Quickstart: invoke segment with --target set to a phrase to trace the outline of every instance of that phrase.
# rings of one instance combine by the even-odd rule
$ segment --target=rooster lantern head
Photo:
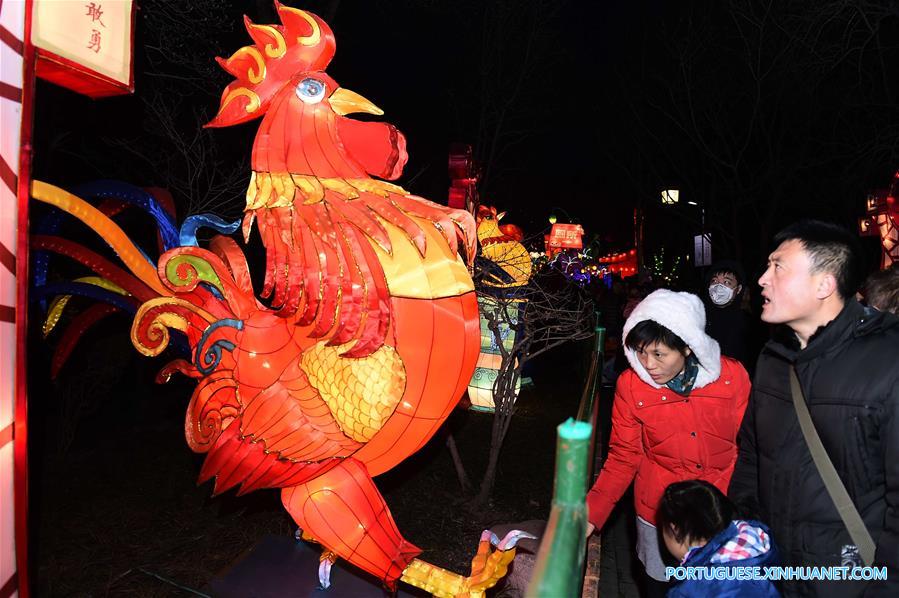
[[[207,127],[231,126],[262,117],[252,150],[252,175],[247,189],[243,233],[248,241],[255,220],[266,251],[266,276],[262,292],[285,317],[302,309],[301,326],[316,322],[315,337],[323,337],[337,324],[336,342],[347,342],[357,331],[369,341],[357,344],[353,354],[368,354],[385,339],[391,311],[382,263],[363,238],[370,240],[391,259],[394,248],[383,223],[390,222],[412,240],[423,259],[426,251],[425,232],[413,217],[425,218],[425,229],[440,221],[439,233],[455,256],[457,241],[455,231],[460,215],[410,195],[398,186],[380,179],[394,180],[400,176],[408,158],[404,136],[391,124],[353,120],[344,115],[361,112],[378,115],[383,112],[363,96],[340,87],[325,71],[335,53],[335,37],[329,26],[314,14],[274,2],[281,25],[262,25],[243,20],[254,45],[243,47],[219,64],[237,78],[224,89],[218,113]],[[474,254],[474,225],[462,223],[470,255]],[[366,306],[361,315],[355,305],[339,308],[340,301],[349,304],[353,295],[362,295]]]
[[[218,114],[205,126],[221,127],[239,124],[264,115],[252,152],[252,167],[255,172],[282,173],[330,178],[361,179],[370,175],[389,180],[399,178],[408,159],[405,138],[394,126],[384,123],[355,121],[344,116],[353,113],[382,115],[383,111],[361,95],[339,86],[325,71],[335,52],[335,39],[330,27],[316,15],[275,2],[281,25],[258,25],[245,16],[244,23],[255,45],[240,48],[228,59],[217,58],[219,64],[236,78],[223,92]]]

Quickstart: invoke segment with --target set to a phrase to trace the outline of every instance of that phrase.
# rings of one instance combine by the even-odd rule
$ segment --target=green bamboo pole
[[[604,360],[604,348],[606,333],[605,327],[597,325],[594,330],[594,347],[591,353],[591,363],[576,417],[577,420],[590,423],[594,423],[596,394],[597,389],[601,383]]]
[[[570,419],[557,427],[558,433],[553,501],[549,520],[541,542],[534,573],[526,593],[527,598],[573,597],[579,595],[582,580],[586,538],[586,510],[587,460],[592,429],[591,424]]]

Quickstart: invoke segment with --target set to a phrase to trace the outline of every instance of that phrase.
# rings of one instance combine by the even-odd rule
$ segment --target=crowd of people
[[[834,224],[805,220],[784,229],[775,237],[765,271],[757,281],[748,280],[739,262],[721,261],[708,269],[702,295],[633,285],[620,309],[622,323],[611,317],[610,328],[620,324],[620,349],[608,457],[586,500],[591,531],[602,529],[614,507],[633,481],[636,516],[636,552],[646,572],[647,596],[778,596],[899,595],[899,347],[899,268],[877,271],[864,282],[861,253],[855,236]],[[882,567],[886,580],[849,579],[840,581],[817,579],[737,579],[732,576],[676,582],[670,579],[671,565],[715,567]],[[761,317],[751,317],[750,294],[760,288]]]

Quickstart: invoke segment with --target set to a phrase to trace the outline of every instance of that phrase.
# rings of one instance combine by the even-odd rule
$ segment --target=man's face
[[[712,277],[710,281],[710,285],[715,284],[723,284],[738,293],[740,285],[734,273],[728,272],[719,272]]]
[[[718,272],[710,279],[709,286],[709,295],[715,305],[722,308],[731,304],[735,299],[742,289],[735,274],[731,272]]]
[[[796,330],[795,324],[814,316],[819,305],[817,293],[823,273],[812,273],[812,260],[799,240],[789,240],[784,242],[769,256],[767,268],[758,282],[762,289],[763,304],[761,318],[764,322],[775,324],[786,324]]]

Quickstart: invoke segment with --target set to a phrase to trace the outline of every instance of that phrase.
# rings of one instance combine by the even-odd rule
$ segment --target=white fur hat
[[[700,365],[694,388],[700,388],[717,380],[721,369],[720,348],[717,342],[705,333],[706,316],[703,304],[699,297],[690,293],[659,289],[650,294],[636,306],[624,324],[622,342],[636,324],[646,320],[651,320],[669,329],[686,343],[698,359]],[[634,350],[624,345],[624,351],[631,367],[643,381],[655,388],[661,388],[659,384],[655,383],[640,362]]]

